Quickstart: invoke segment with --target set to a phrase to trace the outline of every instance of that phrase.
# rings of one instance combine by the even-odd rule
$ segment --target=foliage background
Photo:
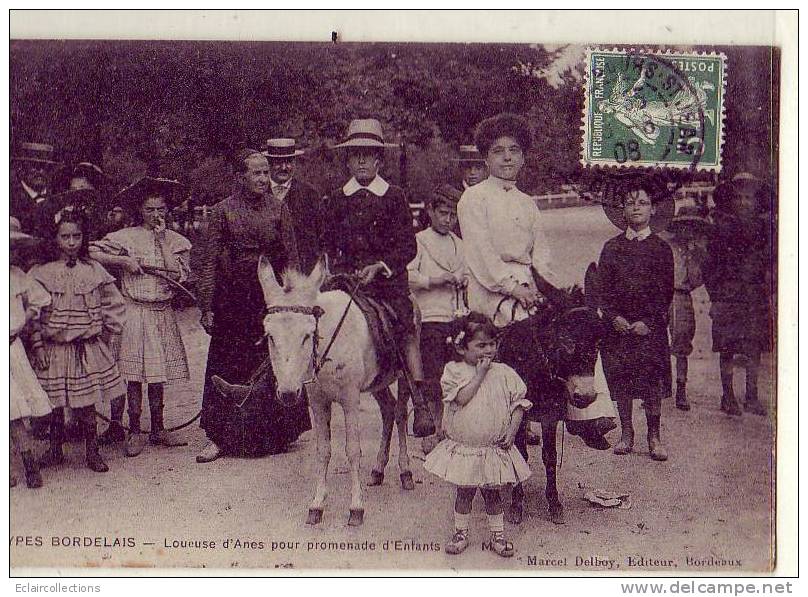
[[[343,164],[329,146],[339,141],[351,118],[375,116],[384,123],[389,141],[402,144],[403,151],[390,151],[385,167],[386,176],[405,187],[415,202],[439,182],[454,176],[449,160],[458,144],[471,142],[477,121],[506,109],[528,116],[536,138],[520,184],[532,194],[558,190],[565,184],[591,182],[592,174],[579,166],[581,112],[583,104],[583,47],[493,44],[333,44],[256,42],[14,41],[10,44],[10,90],[12,139],[52,142],[67,162],[89,160],[101,164],[110,177],[114,192],[151,170],[189,183],[195,203],[214,203],[229,193],[231,182],[229,156],[236,147],[261,147],[268,137],[293,135],[307,151],[298,171],[323,192],[337,185],[344,176]],[[776,180],[777,88],[779,57],[776,49],[761,47],[721,47],[728,57],[724,162],[727,173],[749,169]]]

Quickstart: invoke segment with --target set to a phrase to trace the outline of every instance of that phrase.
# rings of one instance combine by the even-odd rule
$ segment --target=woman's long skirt
[[[311,428],[307,404],[303,403],[299,408],[287,409],[278,404],[271,395],[259,395],[249,399],[241,406],[220,394],[210,380],[215,374],[231,384],[246,384],[252,374],[267,357],[266,341],[261,341],[263,334],[262,318],[266,307],[255,264],[250,263],[240,267],[231,267],[227,281],[220,281],[214,299],[214,328],[209,348],[204,385],[201,425],[210,440],[214,442],[228,455],[256,457],[281,452],[302,433]],[[269,386],[274,394],[274,383]]]

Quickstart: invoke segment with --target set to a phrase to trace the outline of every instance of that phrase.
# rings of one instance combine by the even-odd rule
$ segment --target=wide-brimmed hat
[[[21,225],[18,219],[14,217],[10,217],[10,242],[11,246],[32,246],[41,241],[39,239],[23,232]]]
[[[105,181],[107,177],[103,170],[97,165],[88,161],[84,161],[74,165],[70,173],[70,178],[83,177],[87,178],[95,188],[100,187]]]
[[[459,148],[459,155],[455,158],[451,158],[451,162],[466,163],[485,162],[485,160],[476,146],[477,145],[461,145]]]
[[[675,235],[687,232],[694,236],[701,236],[705,237],[709,235],[712,229],[712,225],[708,219],[704,216],[701,209],[696,206],[682,206],[671,220],[666,229],[670,233]]]
[[[296,140],[292,138],[275,138],[267,140],[265,149],[262,154],[270,159],[286,159],[300,156],[306,153],[302,150],[296,148]]]
[[[649,225],[653,232],[659,232],[666,229],[675,214],[675,204],[673,193],[669,192],[666,185],[660,181],[629,181],[625,189],[619,193],[609,201],[603,201],[602,206],[606,215],[613,225],[625,231],[628,225],[623,214],[623,204],[626,197],[642,190],[646,192],[655,208],[655,212],[651,217]]]
[[[168,209],[172,209],[178,206],[184,199],[187,194],[187,187],[178,181],[170,179],[145,176],[136,182],[123,190],[115,196],[112,202],[113,205],[120,205],[130,212],[137,211],[148,196],[159,196],[165,199]]]
[[[713,199],[717,208],[723,211],[730,211],[730,202],[735,192],[740,188],[752,188],[758,199],[757,204],[757,212],[762,213],[770,210],[772,201],[772,188],[767,181],[749,172],[743,171],[732,176],[729,180],[725,180],[716,187],[713,194]]]
[[[61,164],[56,158],[55,150],[53,146],[48,144],[33,142],[21,142],[15,148],[14,155],[10,156],[12,161],[31,162],[53,166],[57,166]]]
[[[349,125],[345,140],[341,143],[333,146],[332,149],[346,148],[350,147],[389,148],[395,148],[399,145],[385,142],[381,124],[377,119],[354,119]]]

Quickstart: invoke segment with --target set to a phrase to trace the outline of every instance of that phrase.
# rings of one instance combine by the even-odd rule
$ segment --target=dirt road
[[[667,464],[650,461],[644,439],[644,416],[637,408],[637,452],[623,457],[586,448],[577,437],[565,436],[558,486],[567,514],[567,525],[553,525],[547,517],[539,446],[530,449],[534,475],[527,485],[527,513],[522,526],[506,528],[517,549],[517,556],[508,561],[482,549],[486,526],[481,503],[475,502],[471,546],[462,556],[447,556],[442,549],[452,529],[452,488],[423,471],[420,444],[410,437],[417,489],[407,492],[399,488],[395,445],[383,486],[366,489],[365,525],[359,528],[347,527],[349,489],[341,411],[335,409],[331,488],[323,523],[315,529],[304,524],[314,476],[312,432],[303,435],[288,454],[254,460],[222,459],[203,466],[193,460],[206,439],[196,425],[185,430],[190,446],[171,449],[148,447],[138,458],[125,458],[119,448],[105,450],[111,471],[101,476],[85,469],[79,445],[70,445],[68,466],[44,473],[45,488],[30,491],[22,484],[11,491],[11,567],[174,567],[298,569],[510,569],[537,573],[561,570],[574,573],[615,570],[628,572],[763,571],[771,566],[773,429],[770,417],[729,418],[719,411],[720,387],[716,355],[711,354],[705,292],[696,292],[698,337],[691,361],[691,412],[677,411],[670,400],[663,406],[663,436],[671,456]],[[588,262],[596,259],[604,240],[616,233],[597,208],[585,207],[545,212],[558,271],[571,282],[580,280]],[[193,416],[199,408],[207,338],[197,323],[198,313],[191,309],[180,315],[194,379],[189,385],[168,390],[167,424],[176,424]],[[380,418],[375,401],[363,396],[362,436],[363,474],[367,475],[377,448]],[[581,498],[589,487],[630,493],[631,509],[597,509]],[[762,401],[772,405],[771,359],[765,359],[761,382]],[[742,375],[737,388],[742,396]]]

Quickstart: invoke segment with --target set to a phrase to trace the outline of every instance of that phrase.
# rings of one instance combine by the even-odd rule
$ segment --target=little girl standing
[[[10,383],[9,391],[10,401],[10,435],[14,449],[20,451],[25,471],[26,484],[30,488],[38,488],[42,486],[42,480],[37,462],[32,453],[26,421],[32,417],[43,417],[49,415],[51,411],[50,401],[40,385],[28,359],[20,336],[29,321],[37,319],[42,308],[50,303],[50,297],[43,287],[15,264],[18,249],[35,243],[37,239],[22,232],[19,221],[15,218],[10,218],[10,247],[12,264],[10,268]],[[36,365],[42,367],[44,359],[42,346],[34,346]],[[10,483],[12,487],[16,485],[16,480],[13,476]]]
[[[110,335],[120,333],[125,313],[123,298],[115,286],[113,277],[98,263],[89,259],[86,221],[79,213],[64,211],[55,227],[55,243],[60,255],[57,260],[33,267],[29,274],[48,290],[53,303],[43,310],[41,326],[49,366],[37,375],[54,408],[50,429],[50,449],[42,461],[45,466],[63,463],[64,408],[69,407],[80,424],[86,445],[86,465],[95,472],[107,472],[108,467],[99,453],[96,430],[96,404],[122,396],[124,387],[116,365],[107,343]]]
[[[484,499],[491,537],[491,547],[499,556],[510,557],[514,555],[513,545],[505,539],[503,511],[500,495],[501,486],[525,481],[531,474],[528,465],[513,444],[524,414],[532,405],[525,397],[527,388],[516,372],[507,365],[493,361],[497,351],[497,329],[487,317],[478,313],[472,313],[457,321],[457,331],[451,339],[460,360],[448,363],[441,379],[444,407],[444,430],[447,436],[428,456],[424,464],[426,470],[456,485],[455,514],[455,533],[446,547],[446,553],[457,554],[465,550],[469,542],[468,525],[473,499],[479,487]]]

